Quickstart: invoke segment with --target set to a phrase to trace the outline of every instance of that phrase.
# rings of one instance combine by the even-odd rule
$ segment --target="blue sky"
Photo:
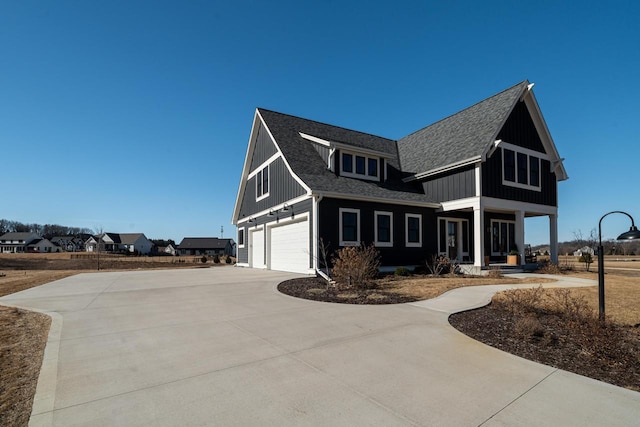
[[[634,188],[638,182],[640,71],[639,3],[633,1],[579,2],[539,1],[526,3],[507,1],[409,1],[405,2],[331,1],[309,3],[297,1],[27,1],[0,4],[0,156],[2,168],[0,217],[23,222],[52,223],[118,232],[143,232],[150,238],[182,238],[188,236],[219,236],[223,225],[226,237],[236,237],[230,222],[255,107],[261,107],[396,139],[456,112],[527,78],[535,84],[534,92],[571,179],[559,184],[559,240],[571,240],[578,229],[587,235],[606,211],[625,210],[640,220],[640,198]],[[527,243],[548,242],[547,220],[527,220]],[[613,214],[603,222],[603,237],[614,237],[629,228],[628,218]]]

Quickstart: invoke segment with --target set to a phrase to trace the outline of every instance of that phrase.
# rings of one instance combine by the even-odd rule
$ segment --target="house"
[[[75,236],[55,236],[50,239],[51,243],[55,244],[64,251],[70,252],[83,251],[84,249],[84,241],[82,238]]]
[[[185,237],[178,246],[179,255],[224,255],[233,256],[235,242],[229,238],[202,237]]]
[[[172,244],[170,243],[166,246],[156,246],[154,252],[160,255],[168,255],[175,256],[179,253],[178,252],[177,248]]]
[[[259,108],[255,113],[232,219],[238,230],[238,265],[312,274],[323,265],[321,245],[331,251],[349,245],[374,244],[380,252],[382,267],[422,265],[433,256],[443,255],[464,264],[471,271],[481,270],[487,257],[490,262],[503,262],[510,251],[519,251],[523,263],[525,243],[524,228],[525,217],[548,217],[552,259],[557,262],[557,183],[568,177],[532,90],[533,84],[524,81],[397,141]]]
[[[85,242],[86,252],[92,252],[96,251],[99,245],[101,252],[124,253],[134,253],[146,255],[150,253],[154,244],[142,233],[102,233],[91,237]]]
[[[35,233],[27,232],[9,232],[0,236],[0,253],[18,253],[35,252],[36,245],[30,248],[29,245],[46,240],[42,245],[43,248],[47,246],[45,242],[50,242]]]
[[[588,246],[585,246],[573,252],[573,255],[577,257],[580,257],[585,254],[590,254],[588,255],[594,256],[595,254],[595,250],[592,248]]]
[[[27,246],[27,251],[33,253],[45,253],[60,252],[61,248],[53,243],[47,239],[43,238],[39,238],[30,242]]]

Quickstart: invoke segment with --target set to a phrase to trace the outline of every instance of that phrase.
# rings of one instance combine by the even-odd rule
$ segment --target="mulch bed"
[[[363,289],[360,288],[356,289],[352,288],[346,289],[343,287],[332,287],[328,286],[327,282],[321,278],[310,277],[294,279],[283,282],[278,285],[278,290],[283,293],[292,296],[305,299],[326,302],[350,304],[394,304],[412,302],[417,301],[417,298],[405,295],[390,292],[379,289],[373,284],[369,288]]]
[[[630,389],[640,391],[640,327],[625,326],[608,323],[602,327],[590,323],[582,325],[569,322],[553,314],[541,314],[536,317],[538,324],[527,333],[523,325],[531,319],[521,315],[515,314],[496,303],[482,308],[452,315],[449,319],[452,326],[469,336],[488,345],[530,360]]]

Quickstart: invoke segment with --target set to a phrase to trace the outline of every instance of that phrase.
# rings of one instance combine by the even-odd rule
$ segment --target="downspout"
[[[319,232],[319,217],[318,219],[319,203],[323,200],[323,195],[319,195],[313,198],[313,219],[314,223],[313,228],[313,268],[316,273],[317,274],[328,280],[328,278],[324,273],[320,271],[319,266],[318,240]]]

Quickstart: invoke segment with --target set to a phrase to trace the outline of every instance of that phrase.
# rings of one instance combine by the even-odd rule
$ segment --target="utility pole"
[[[222,225],[221,228],[221,240],[223,237],[224,229]]]

